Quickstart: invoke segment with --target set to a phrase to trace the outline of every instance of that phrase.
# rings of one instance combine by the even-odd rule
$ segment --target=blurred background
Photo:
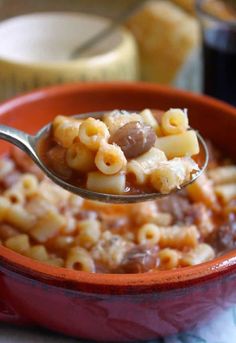
[[[213,77],[219,74],[219,69],[217,65],[211,67],[214,60],[214,51],[207,52],[207,57],[204,45],[202,50],[202,40],[206,38],[205,31],[214,28],[210,35],[211,46],[217,42],[219,35],[218,30],[219,22],[224,22],[224,30],[227,23],[235,22],[231,5],[232,0],[225,1],[217,0],[123,0],[117,1],[103,0],[0,0],[0,101],[13,96],[39,87],[70,82],[106,81],[117,80],[135,81],[139,80],[167,85],[197,92],[204,92],[234,104],[234,93],[229,100],[221,90],[213,88],[218,81],[222,85],[222,80],[229,71],[224,68],[219,80]],[[236,54],[236,39],[223,34],[221,51],[231,46],[230,53]],[[235,80],[224,79],[224,83],[230,84],[230,90],[235,84]],[[235,64],[232,58],[225,63],[232,70]],[[209,62],[207,67],[208,75],[208,89],[206,89],[206,58]],[[213,84],[209,84],[209,80],[214,80]],[[228,18],[227,13],[233,14]],[[232,36],[236,37],[235,30]],[[220,64],[224,63],[222,57]]]

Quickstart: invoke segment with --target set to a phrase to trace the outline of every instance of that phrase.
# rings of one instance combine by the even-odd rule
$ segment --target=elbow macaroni
[[[167,161],[165,154],[160,150],[156,148],[151,148],[149,151],[139,157],[128,162],[127,167],[127,174],[130,174],[135,177],[136,183],[139,185],[145,184],[152,170],[162,162]]]
[[[78,272],[120,273],[161,271],[195,265],[211,260],[220,252],[218,246],[209,245],[211,235],[215,235],[224,242],[229,241],[234,244],[233,239],[224,239],[224,229],[229,236],[235,211],[236,183],[234,176],[235,167],[214,162],[217,168],[211,169],[183,192],[178,193],[150,202],[125,205],[105,204],[82,199],[65,191],[46,178],[39,178],[30,172],[24,173],[10,157],[4,157],[3,168],[9,171],[0,173],[1,186],[0,191],[0,249],[8,248],[29,258],[58,267],[65,267]],[[123,154],[119,155],[121,148],[111,142],[112,128],[108,128],[109,135],[100,135],[98,147],[94,151],[82,142],[77,131],[76,137],[71,138],[69,147],[65,148],[61,146],[69,143],[69,137],[66,143],[60,142],[60,148],[62,152],[66,151],[65,160],[69,150],[74,159],[73,150],[75,146],[83,147],[92,157],[88,168],[88,155],[77,152],[77,165],[73,172],[78,171],[82,176],[85,169],[88,174],[86,182],[91,190],[116,194],[124,194],[133,176],[136,180],[135,186],[140,182],[140,190],[153,182],[156,187],[164,187],[161,192],[167,192],[186,181],[197,168],[192,159],[186,155],[172,159],[154,145],[148,151],[131,159],[125,158]],[[133,114],[129,117],[126,112],[120,119],[120,126],[123,120],[140,120],[157,132],[162,131],[163,136],[156,139],[180,137],[188,131],[180,133],[166,131],[161,120],[156,120],[151,111],[146,110],[138,114]],[[60,128],[62,130],[65,117],[61,116],[53,124],[52,131]],[[154,177],[157,170],[166,181],[162,181],[160,186]],[[90,136],[99,136],[97,132],[88,132]],[[112,168],[104,170],[104,164]],[[132,164],[138,171],[132,172]],[[79,130],[84,121],[79,122]]]
[[[10,185],[3,186],[2,192],[0,196],[0,244],[25,256],[56,267],[64,267],[83,272],[141,272],[155,270],[168,270],[187,266],[191,266],[211,260],[216,256],[216,249],[206,243],[211,234],[217,234],[216,222],[214,218],[214,212],[218,222],[219,218],[232,218],[231,213],[235,213],[236,185],[231,177],[224,177],[218,183],[212,173],[208,173],[209,178],[204,175],[183,193],[140,204],[120,205],[105,204],[84,200],[63,190],[47,179],[39,180],[33,174],[18,172],[18,176]],[[101,189],[108,187],[109,191],[118,192],[114,187],[125,187],[125,175],[124,171],[110,176],[99,173],[94,186],[100,185]],[[13,202],[9,194],[14,190],[23,194],[24,201],[20,203]],[[144,156],[139,156],[140,160],[151,175],[153,157],[145,160]],[[187,170],[186,175],[190,173],[193,164],[191,160],[185,157],[180,159]],[[227,165],[227,175],[232,175]],[[164,156],[164,161],[159,164],[168,162]],[[119,184],[120,176],[124,180]],[[223,223],[223,228],[228,226]],[[222,236],[222,228],[219,231]]]
[[[159,258],[160,268],[165,270],[174,269],[178,267],[179,266],[180,256],[181,255],[179,251],[174,249],[169,248],[165,248],[161,250],[158,255]]]
[[[53,211],[54,210],[50,210],[44,214],[37,222],[32,228],[29,233],[35,240],[41,243],[46,242],[48,239],[57,235],[62,227],[66,225],[66,221],[64,217],[57,212]]]
[[[204,204],[212,209],[217,209],[218,207],[218,203],[217,199],[211,180],[207,177],[205,173],[204,173],[193,183],[188,186],[187,189],[188,194],[191,200],[195,202],[199,202],[204,203]]]
[[[111,112],[109,112],[103,115],[103,122],[105,123],[109,130],[110,134],[112,134],[121,127],[130,122],[136,121],[140,121],[141,120],[141,116],[139,114],[127,112],[128,111],[121,111],[115,110]]]
[[[193,247],[197,246],[199,238],[199,233],[196,226],[195,225],[187,226],[181,226],[173,225],[175,226],[165,227],[161,227],[159,228],[160,232],[160,237],[159,244],[161,248],[165,248],[168,247],[176,249],[180,249],[180,247]]]
[[[24,232],[28,232],[32,227],[35,223],[36,219],[34,215],[28,212],[22,205],[16,204],[12,204],[8,209],[5,214],[5,221],[10,224],[18,228]]]
[[[75,247],[70,249],[67,257],[65,262],[65,266],[70,269],[72,269],[89,272],[94,272],[95,270],[95,266],[93,261],[91,257],[87,251],[84,249]]]
[[[87,172],[93,170],[95,166],[94,159],[94,152],[90,150],[84,145],[80,142],[74,142],[69,148],[66,153],[66,160],[69,167],[75,170],[82,172]]]
[[[112,175],[116,174],[122,170],[125,166],[127,162],[123,152],[119,146],[105,143],[102,143],[100,146],[95,158],[95,163],[99,171],[106,175]]]
[[[160,239],[160,231],[157,225],[149,223],[151,224],[146,224],[141,227],[138,231],[137,236],[137,240],[139,244],[149,244],[154,245],[158,243]]]
[[[27,197],[31,197],[37,193],[38,185],[38,180],[36,176],[31,174],[24,174],[20,179],[19,183],[19,187],[23,190],[23,194]]]
[[[141,112],[140,113],[141,119],[142,117],[142,122],[149,126],[153,128],[157,135],[160,129],[158,122],[155,118],[152,113],[149,109],[146,109]]]
[[[188,128],[189,127],[188,118],[186,111],[179,109],[170,109],[170,110],[164,113],[161,119],[161,126],[162,132],[166,135],[172,135],[184,133]]]
[[[102,121],[94,119],[95,118],[89,118],[85,120],[84,120],[80,126],[79,131],[79,138],[82,143],[86,146],[93,151],[97,151],[98,150],[100,145],[103,140],[107,141],[110,135],[107,127]]]
[[[23,254],[27,252],[29,250],[30,246],[29,240],[29,236],[25,234],[21,234],[14,236],[6,240],[5,244],[6,246],[7,247],[21,254]]]
[[[224,167],[220,167],[209,170],[208,175],[209,177],[213,182],[216,185],[236,182],[236,166],[222,166]]]
[[[180,262],[182,266],[190,266],[198,264],[212,260],[215,256],[215,254],[213,248],[209,245],[205,243],[201,243],[198,245],[193,249],[186,253],[183,253]]]
[[[42,145],[42,150],[49,146],[49,151],[44,151],[43,156],[45,163],[68,182],[74,185],[86,188],[93,191],[110,194],[137,194],[143,191],[150,193],[157,191],[165,193],[180,186],[190,179],[192,170],[193,160],[189,164],[190,168],[187,168],[185,159],[199,153],[197,134],[194,130],[189,130],[187,110],[171,109],[163,114],[160,120],[157,112],[152,112],[149,108],[137,113],[116,110],[106,113],[98,119],[91,117],[84,119],[71,118],[59,116],[54,119],[52,126],[52,132],[46,140],[47,144]],[[178,162],[183,171],[181,178],[171,177],[170,171],[177,157],[184,158]],[[166,162],[165,166],[171,181],[171,186],[167,187],[162,171],[152,172],[158,169],[161,162]],[[112,179],[105,176],[112,176],[120,185],[110,187],[109,183]],[[150,182],[150,175],[153,174]],[[100,185],[95,184],[100,181]],[[101,185],[105,185],[105,189]]]
[[[17,204],[23,206],[24,206],[25,200],[25,195],[23,191],[22,187],[18,186],[20,185],[15,185],[15,186],[10,188],[4,192],[4,196],[13,204]]]
[[[78,136],[80,125],[81,125],[81,121],[70,118],[63,116],[57,116],[54,120],[52,126],[53,124],[53,131],[54,137],[58,144],[65,148],[69,148],[72,144],[74,139]]]
[[[99,240],[101,232],[100,226],[101,226],[99,221],[93,219],[89,219],[87,220],[83,220],[79,223],[78,228],[79,234],[78,239],[79,243],[82,247],[89,248],[93,245]]]
[[[229,203],[231,199],[236,199],[236,183],[232,184],[227,184],[219,185],[214,188],[216,195],[225,203]]]
[[[25,253],[26,255],[27,256],[33,259],[40,261],[46,262],[49,258],[48,252],[47,251],[45,247],[46,246],[40,245],[36,245],[32,247],[29,247]]]

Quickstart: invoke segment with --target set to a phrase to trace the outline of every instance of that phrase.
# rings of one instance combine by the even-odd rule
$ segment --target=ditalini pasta
[[[81,172],[88,172],[94,169],[95,165],[95,156],[94,152],[90,150],[84,145],[79,141],[74,141],[70,147],[68,149],[66,153],[66,162],[68,166],[74,170]]]
[[[164,162],[160,164],[159,168],[155,169],[151,172],[151,183],[155,189],[164,194],[170,193],[173,189],[177,188],[181,188],[181,185],[185,182],[189,181],[191,178],[191,170],[197,170],[198,167],[192,159],[186,158],[175,158],[171,160]]]
[[[175,157],[180,157],[197,155],[199,152],[199,147],[197,139],[196,132],[192,130],[189,130],[182,133],[170,135],[168,136],[158,137],[155,144],[156,147],[161,150],[165,153],[168,159],[171,159]]]
[[[183,111],[179,109],[171,109],[165,113],[162,117],[161,122],[162,131],[167,135],[182,134],[180,133],[186,132],[189,126],[187,112],[186,110]]]
[[[78,137],[82,144],[83,144],[91,150],[96,152],[99,148],[102,141],[107,141],[110,135],[107,126],[100,120],[92,118],[87,118],[89,119],[84,120],[80,126],[79,130]]]
[[[135,182],[139,185],[144,185],[147,181],[151,174],[151,172],[156,168],[154,167],[162,162],[168,161],[163,151],[153,147],[147,152],[143,154],[135,159],[132,159],[128,162],[127,167],[127,175],[131,175],[135,178]]]
[[[216,256],[236,247],[235,229],[236,221],[236,194],[235,165],[226,163],[223,158],[213,155],[213,161],[206,172],[195,182],[182,191],[149,202],[117,205],[86,200],[68,192],[54,184],[39,172],[28,156],[22,156],[22,152],[13,147],[11,156],[0,157],[0,229],[0,250],[4,247],[24,256],[53,266],[71,269],[75,271],[95,273],[131,273],[156,272],[192,266],[212,260]],[[97,151],[91,150],[84,144],[81,153],[83,163],[78,159],[79,169],[88,170],[87,187],[92,190],[123,194],[126,186],[126,173],[122,171],[127,168],[137,182],[145,182],[146,178],[150,178],[156,188],[163,187],[162,192],[169,192],[172,186],[180,185],[185,176],[190,177],[193,161],[188,157],[178,157],[168,160],[164,152],[153,146],[140,156],[132,158],[125,165],[124,158],[125,154],[121,148],[108,142],[102,142]],[[88,151],[94,158],[99,149],[103,149],[103,145],[112,147],[102,152],[96,163],[93,159],[91,166],[85,156]],[[141,113],[152,127],[160,133],[161,122],[158,127],[151,123],[155,119],[150,111],[146,110]],[[101,170],[108,159],[110,164],[105,174],[95,168],[95,163],[102,165]],[[67,153],[74,144],[82,144],[77,137],[69,148],[62,147]],[[64,117],[59,117],[54,125],[59,128],[64,121]],[[119,167],[121,172],[110,173]],[[126,119],[124,124],[135,123]],[[155,167],[156,163],[161,165],[157,171]],[[116,112],[111,115],[119,116],[121,112]],[[177,132],[172,132],[174,137]],[[72,160],[77,158],[72,155]],[[84,156],[82,151],[86,151]]]
[[[123,194],[125,190],[125,174],[107,175],[102,174],[104,173],[98,172],[90,172],[88,174],[86,187],[90,190],[97,192],[102,192],[110,194]]]
[[[81,122],[80,120],[76,120],[72,118],[65,117],[60,115],[55,118],[53,124],[53,131],[56,142],[60,145],[65,148],[69,148],[72,144],[74,139],[78,136],[79,133],[79,129]]]
[[[134,194],[159,192],[168,195],[173,189],[180,189],[199,169],[197,164],[191,158],[199,154],[199,145],[196,132],[189,128],[187,110],[175,108],[169,110],[158,117],[151,109],[145,109],[139,113],[117,110],[105,113],[99,119],[91,117],[86,119],[77,119],[72,117],[58,116],[54,119],[51,130],[40,146],[40,153],[46,165],[68,182],[95,192],[111,194]]]

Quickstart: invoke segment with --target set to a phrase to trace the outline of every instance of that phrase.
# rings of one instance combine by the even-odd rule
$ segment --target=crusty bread
[[[204,3],[205,7],[205,10],[214,15],[219,17],[220,19],[227,20],[235,20],[236,12],[230,4],[232,1],[213,0],[209,0]],[[170,0],[175,3],[181,7],[185,10],[192,14],[196,14],[195,8],[195,4],[196,0]]]
[[[140,52],[141,68],[141,75],[143,80],[168,84],[172,82],[189,55],[199,43],[199,29],[198,22],[176,5],[167,0],[158,0],[160,1],[151,0],[134,16],[128,21],[128,27],[136,38]]]
[[[195,11],[195,0],[170,0],[175,3],[181,7],[185,10],[188,11],[188,12],[193,14]]]

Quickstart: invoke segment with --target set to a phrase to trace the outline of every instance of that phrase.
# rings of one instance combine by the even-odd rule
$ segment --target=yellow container
[[[99,17],[82,14],[67,12],[53,12],[49,13],[31,14],[11,18],[0,23],[0,99],[5,99],[25,91],[45,86],[56,84],[80,81],[96,81],[126,80],[128,81],[137,80],[139,75],[138,60],[138,55],[135,41],[131,34],[125,29],[121,28],[116,30],[80,57],[74,60],[70,58],[71,53],[79,46],[88,39],[104,28],[109,24],[109,20]]]

